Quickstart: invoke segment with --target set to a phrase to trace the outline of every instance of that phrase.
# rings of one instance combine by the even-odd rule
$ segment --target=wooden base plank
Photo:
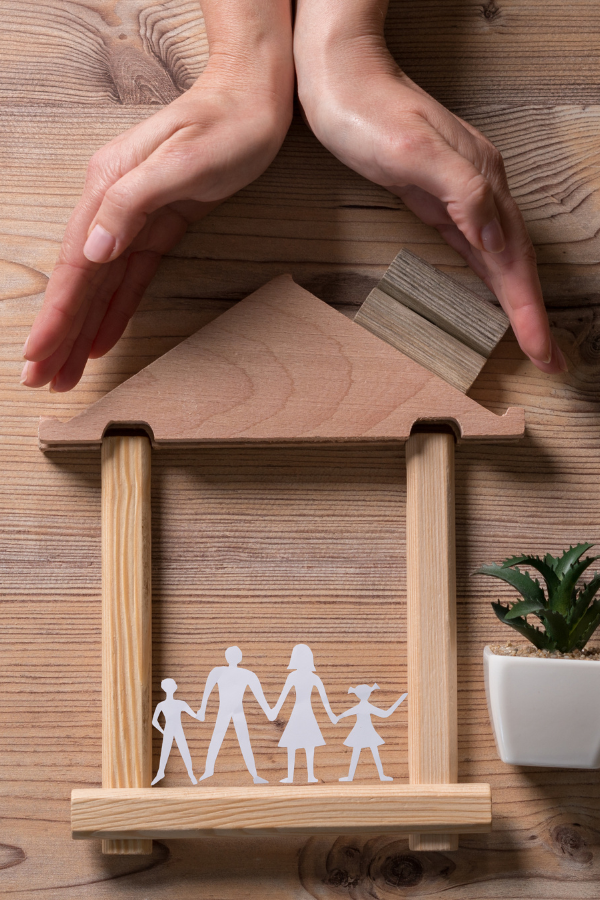
[[[420,785],[322,785],[318,787],[299,786],[288,788],[276,786],[213,788],[114,789],[80,789],[72,791],[71,812],[72,835],[75,839],[172,838],[189,838],[219,834],[292,834],[392,832],[397,833],[415,832],[478,833],[491,831],[491,790],[488,784]]]

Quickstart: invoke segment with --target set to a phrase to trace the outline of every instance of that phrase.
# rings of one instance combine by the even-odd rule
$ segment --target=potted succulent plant
[[[582,556],[593,544],[583,543],[568,549],[560,557],[514,556],[498,564],[483,565],[476,573],[499,578],[516,589],[523,598],[511,604],[491,603],[497,618],[529,640],[529,645],[488,646],[483,650],[487,701],[499,755],[504,762],[519,765],[549,766],[579,768],[600,768],[600,650],[584,650],[600,622],[600,598],[595,597],[600,587],[600,571],[586,583],[577,584],[591,564],[600,557]],[[543,577],[543,585],[519,566],[532,568]],[[540,622],[541,628],[527,620],[534,615]]]

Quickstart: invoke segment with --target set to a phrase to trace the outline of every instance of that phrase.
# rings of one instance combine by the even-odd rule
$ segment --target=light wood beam
[[[146,788],[151,784],[151,673],[152,669],[151,596],[151,450],[148,438],[141,436],[108,436],[102,442],[102,626],[103,630],[102,717],[102,788]],[[152,840],[103,840],[102,851],[106,854],[148,854],[152,852]]]
[[[411,784],[449,784],[457,781],[457,709],[454,472],[454,435],[445,433],[415,433],[406,443],[407,477],[407,626],[409,717],[409,776]],[[413,850],[453,850],[458,848],[458,837],[447,833],[431,834],[412,833],[409,846]]]
[[[405,833],[416,827],[424,832],[442,827],[447,831],[485,832],[491,829],[491,794],[488,784],[440,785],[377,785],[265,786],[210,788],[158,788],[142,790],[110,790],[98,789],[76,790],[72,791],[71,818],[73,837],[80,839],[129,835],[158,838],[190,838],[221,834],[292,834],[393,832]]]

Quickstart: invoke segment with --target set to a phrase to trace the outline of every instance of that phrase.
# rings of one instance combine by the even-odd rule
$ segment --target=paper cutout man
[[[275,720],[289,692],[295,687],[295,703],[289,720],[278,745],[288,749],[288,776],[281,783],[293,783],[296,749],[304,749],[306,756],[308,783],[315,783],[319,780],[314,775],[314,747],[326,745],[312,709],[311,696],[313,688],[317,688],[324,707],[332,723],[336,724],[337,720],[331,709],[322,681],[316,674],[312,651],[306,644],[299,644],[293,648],[288,669],[293,669],[287,679],[279,699],[269,718]]]
[[[200,721],[204,721],[207,703],[213,689],[217,684],[219,691],[219,708],[216,722],[207,755],[205,770],[199,782],[213,775],[215,762],[230,722],[233,721],[237,737],[246,767],[252,776],[255,784],[266,784],[267,780],[258,776],[252,751],[248,728],[243,708],[244,691],[249,687],[267,717],[271,717],[271,710],[266,702],[260,682],[255,673],[238,665],[242,658],[242,651],[236,646],[226,649],[225,656],[228,666],[215,667],[209,673],[203,694],[202,705],[196,716]]]
[[[407,697],[406,692],[386,711],[380,709],[371,704],[368,699],[373,690],[379,689],[376,683],[372,686],[365,684],[350,688],[348,693],[354,693],[358,696],[360,703],[339,715],[338,720],[356,714],[356,724],[343,744],[353,748],[352,756],[348,775],[340,778],[339,781],[344,782],[352,781],[356,770],[362,748],[370,748],[381,781],[392,781],[393,777],[384,775],[378,749],[378,745],[386,743],[376,732],[371,720],[371,716],[375,715],[381,718],[389,717]]]
[[[185,712],[196,719],[198,717],[185,701],[174,699],[174,693],[177,689],[177,685],[174,679],[168,678],[161,681],[161,687],[167,695],[165,700],[157,704],[152,721],[152,725],[163,734],[163,738],[158,772],[151,785],[154,785],[165,776],[165,767],[169,757],[174,739],[185,764],[189,776],[193,784],[198,784],[193,772],[191,758],[181,722],[181,713]],[[160,725],[158,720],[162,712],[165,720],[164,730]]]

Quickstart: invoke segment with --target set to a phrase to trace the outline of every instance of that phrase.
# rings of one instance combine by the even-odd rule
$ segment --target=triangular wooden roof
[[[66,423],[48,417],[40,420],[40,445],[44,450],[99,444],[106,429],[113,425],[148,425],[155,445],[266,442],[323,442],[407,439],[416,420],[454,422],[462,439],[515,439],[524,432],[524,410],[511,408],[500,418],[294,283],[290,275],[276,278],[187,339]]]

